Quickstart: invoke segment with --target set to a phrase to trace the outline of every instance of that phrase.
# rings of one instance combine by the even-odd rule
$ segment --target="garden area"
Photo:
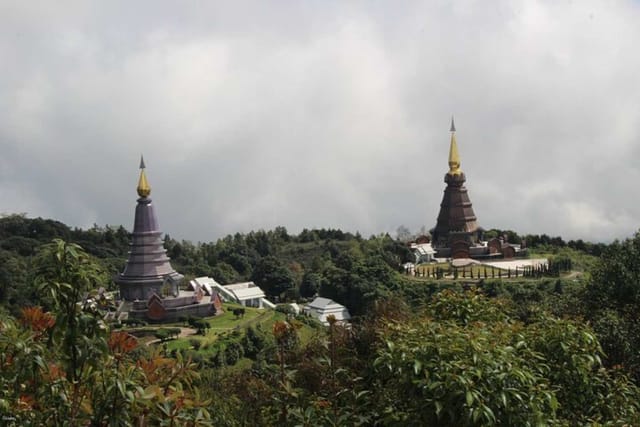
[[[186,318],[181,322],[157,325],[148,325],[127,329],[126,331],[137,337],[140,343],[151,347],[160,346],[165,353],[174,355],[178,352],[188,355],[195,361],[206,361],[214,365],[234,365],[246,356],[249,357],[264,347],[271,344],[269,339],[273,326],[276,322],[286,320],[288,315],[280,311],[253,308],[231,303],[223,303],[223,314],[205,318]],[[302,344],[309,342],[321,326],[310,319],[298,316],[299,320],[289,319],[297,328],[297,332]]]

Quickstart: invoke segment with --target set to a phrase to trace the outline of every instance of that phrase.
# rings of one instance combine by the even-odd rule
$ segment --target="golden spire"
[[[455,135],[455,127],[453,117],[452,118],[450,132],[451,130],[451,140],[450,145],[449,158],[448,162],[450,169],[448,173],[450,175],[458,175],[462,173],[462,171],[460,168],[460,159],[457,146]]]
[[[145,166],[143,157],[141,155],[140,168],[140,175],[138,184],[137,188],[137,192],[140,197],[144,198],[150,196],[151,188],[148,183],[146,177],[144,170]]]

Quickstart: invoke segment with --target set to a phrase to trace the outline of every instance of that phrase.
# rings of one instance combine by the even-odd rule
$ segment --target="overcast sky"
[[[285,226],[293,234],[305,228],[332,227],[367,235],[394,231],[402,224],[412,230],[434,227],[445,184],[451,114],[455,116],[459,149],[471,200],[480,226],[598,241],[631,236],[640,225],[640,1],[326,1],[175,1],[26,2],[0,0],[0,214],[19,213],[56,219],[73,226],[133,224],[139,156],[143,153],[161,228],[174,238],[209,242],[230,233]]]

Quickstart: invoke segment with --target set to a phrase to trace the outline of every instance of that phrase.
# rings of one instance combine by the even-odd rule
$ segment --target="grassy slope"
[[[168,349],[187,349],[191,347],[189,340],[194,339],[200,340],[202,345],[201,352],[206,352],[210,345],[223,335],[237,331],[244,331],[250,326],[257,327],[258,325],[265,331],[271,331],[274,323],[286,319],[286,314],[272,310],[259,309],[246,307],[244,317],[236,318],[232,312],[233,308],[242,307],[236,304],[224,303],[224,313],[218,316],[206,318],[211,326],[205,336],[196,335],[174,340],[168,342]],[[306,325],[302,325],[298,332],[302,342],[305,343],[314,335],[314,329]]]

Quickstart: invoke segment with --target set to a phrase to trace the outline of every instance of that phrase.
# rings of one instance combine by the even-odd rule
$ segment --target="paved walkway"
[[[548,260],[545,258],[537,258],[535,259],[521,259],[505,260],[488,262],[484,262],[483,264],[497,268],[504,269],[504,270],[511,269],[526,267],[531,267],[544,265],[545,267],[548,263]]]
[[[451,260],[451,264],[455,267],[462,267],[475,264],[481,264],[481,262],[470,258],[459,258]]]

